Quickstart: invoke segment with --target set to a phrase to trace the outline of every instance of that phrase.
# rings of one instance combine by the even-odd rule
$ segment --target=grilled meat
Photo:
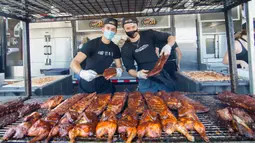
[[[182,72],[183,75],[187,76],[192,79],[196,81],[203,82],[216,81],[220,82],[218,81],[230,81],[230,76],[228,75],[226,75],[212,71],[189,71],[187,72]]]
[[[63,136],[68,136],[69,131],[74,127],[74,122],[78,119],[79,115],[79,113],[71,111],[70,111],[66,113],[65,114],[60,120],[58,124],[59,125],[54,126],[51,130],[46,140],[46,142],[49,142],[50,141],[52,137],[56,136],[65,137]]]
[[[161,125],[159,120],[158,115],[157,113],[151,110],[145,110],[141,117],[139,124],[137,128],[137,133],[139,141],[140,142],[141,142],[143,137],[145,136],[153,138],[160,137],[161,135]]]
[[[186,136],[188,140],[193,141],[194,141],[194,137],[190,135],[184,126],[181,125],[183,124],[179,124],[176,118],[168,108],[167,106],[161,98],[157,96],[154,96],[154,94],[149,92],[145,92],[147,93],[143,94],[147,104],[150,109],[156,112],[160,115],[161,124],[163,129],[166,133],[170,135],[171,134],[176,131],[180,132],[181,133]]]
[[[105,68],[103,75],[106,80],[108,80],[113,77],[117,75],[117,73],[116,68],[107,68],[106,70]]]
[[[176,98],[172,96],[171,97],[171,93],[168,93],[164,91],[159,91],[156,95],[160,97],[160,98],[164,100],[168,107],[173,110],[178,110],[176,109],[180,108],[181,104],[181,102]]]
[[[30,129],[28,131],[28,136],[34,136],[34,137],[31,141],[30,139],[30,143],[34,143],[38,141],[46,138],[50,132],[53,127],[58,123],[61,117],[62,116],[56,113],[48,115],[46,118],[42,119],[40,119],[34,123]]]
[[[167,110],[168,108],[167,106],[161,98],[157,96],[154,96],[154,94],[150,92],[147,92],[143,94],[144,97],[147,104],[150,109],[158,113],[159,115],[159,113]]]
[[[40,120],[36,121],[28,131],[28,136],[32,136],[34,137],[31,141],[30,139],[30,143],[34,143],[47,137],[50,131],[54,124],[51,123],[42,119],[38,119]]]
[[[9,128],[5,133],[2,139],[5,141],[8,140],[15,134],[16,130],[16,126],[13,126]]]
[[[91,136],[95,134],[96,124],[97,126],[98,120],[96,114],[92,113],[83,113],[78,117],[77,122],[77,123],[69,132],[69,134],[70,142],[73,143],[75,142],[75,138],[78,137],[86,137]]]
[[[47,136],[46,142],[49,142],[50,141],[52,137],[56,136],[65,137],[63,136],[68,136],[70,130],[73,129],[74,125],[75,124],[69,123],[62,123],[58,125],[53,127],[49,133],[48,138]]]
[[[28,133],[29,136],[35,136],[30,142],[32,143],[43,139],[47,137],[51,131],[52,128],[57,125],[60,120],[62,115],[66,113],[70,107],[84,97],[84,94],[77,94],[65,100],[65,101],[60,104],[55,108],[43,119],[38,120],[29,130]]]
[[[37,112],[35,112],[25,118],[25,122],[22,123],[16,126],[14,126],[10,128],[9,129],[5,134],[3,137],[3,140],[7,140],[11,138],[13,135],[13,138],[19,139],[25,137],[23,136],[27,135],[27,132],[28,130],[32,125],[33,124],[41,117],[41,114]]]
[[[79,113],[82,113],[91,103],[96,96],[96,95],[95,91],[94,93],[92,93],[84,97],[72,106],[69,110],[72,111]]]
[[[128,108],[138,113],[138,114],[142,114],[145,108],[145,103],[141,93],[136,91],[134,92],[129,93],[128,98]]]
[[[61,115],[60,115],[57,113],[53,113],[48,115],[47,115],[44,120],[51,123],[51,124],[56,125],[59,121],[61,119]]]
[[[98,94],[96,98],[94,98],[94,99],[90,105],[85,111],[87,112],[91,112],[97,114],[95,115],[100,115],[105,109],[107,105],[110,100],[111,96],[111,94]]]
[[[15,131],[16,130],[15,134],[14,134],[13,138],[20,139],[24,137],[26,134],[27,136],[27,132],[32,125],[33,124],[36,122],[24,122],[20,124],[16,127]]]
[[[217,113],[220,118],[221,119],[227,121],[232,121],[233,119],[233,118],[229,110],[229,108],[223,108],[225,109],[221,109],[217,111]]]
[[[159,74],[163,68],[165,64],[166,63],[169,56],[170,55],[162,55],[158,60],[155,65],[153,69],[150,71],[149,72],[147,76],[148,77],[149,77]]]
[[[46,141],[49,142],[52,137],[57,136],[63,137],[68,135],[70,130],[74,127],[74,123],[77,119],[80,113],[82,113],[89,105],[96,96],[96,93],[92,93],[88,95],[84,94],[85,97],[82,98],[76,103],[70,107],[68,113],[67,111],[63,117],[62,117],[60,121],[57,125],[53,127],[48,136]]]
[[[107,110],[115,113],[116,114],[120,113],[122,109],[123,108],[126,101],[127,93],[125,92],[115,92],[114,95],[109,103],[108,102]]]
[[[40,104],[36,103],[31,103],[33,104],[27,104],[18,109],[19,117],[19,118],[23,117],[23,116],[28,114],[40,108]]]
[[[242,109],[236,108],[226,107],[228,108],[221,109],[217,111],[217,113],[220,119],[226,122],[228,126],[230,131],[238,131],[240,134],[245,136],[249,138],[254,138],[255,140],[255,132],[251,129],[254,128],[255,124],[254,120],[249,116],[249,114]]]
[[[41,114],[37,112],[34,112],[24,118],[23,120],[24,122],[37,120],[37,119],[41,118],[42,115]]]
[[[128,108],[123,112],[125,113],[122,113],[122,117],[118,120],[118,131],[121,135],[121,138],[125,141],[127,142],[125,143],[131,143],[132,141],[135,137],[137,133],[137,129],[136,128],[138,124],[138,117],[137,113],[132,110]]]
[[[205,128],[203,124],[201,123],[196,114],[196,112],[193,106],[187,101],[183,100],[184,101],[181,101],[182,106],[178,109],[179,123],[181,125],[185,126],[187,130],[196,130],[204,140],[204,141],[209,142],[209,139],[207,135],[206,134]]]
[[[96,131],[96,136],[99,138],[107,134],[108,136],[108,142],[112,142],[112,138],[115,132],[116,132],[117,126],[117,122],[116,115],[121,112],[122,109],[126,100],[127,93],[123,92],[116,92],[113,97],[109,103],[106,111],[104,111],[104,112],[99,123],[97,124]]]
[[[238,107],[242,108],[251,112],[255,112],[255,99],[247,95],[239,95],[232,93],[228,91],[225,91],[221,93],[217,96],[219,100],[220,100],[224,103],[230,105],[234,107]]]
[[[60,121],[60,125],[62,123],[73,123],[78,119],[79,115],[79,113],[70,111],[66,112],[65,114]]]
[[[69,98],[64,101],[55,108],[52,110],[51,111],[49,114],[49,115],[51,114],[58,113],[56,114],[62,115],[66,113],[70,107],[76,103],[87,94],[76,94]]]
[[[41,108],[49,109],[50,110],[57,106],[58,105],[63,101],[63,96],[59,96],[61,95],[57,96],[54,96],[50,98],[41,105]]]
[[[73,129],[74,125],[74,123],[77,119],[79,115],[79,113],[82,113],[89,105],[96,96],[96,93],[92,93],[88,95],[87,94],[83,94],[81,98],[77,94],[78,98],[67,101],[66,104],[70,106],[69,111],[65,113],[65,114],[61,119],[57,125],[52,128],[48,136],[46,141],[49,142],[52,137],[57,136],[63,137],[68,135],[70,130]],[[78,103],[74,103],[74,100],[76,100],[78,101],[76,102]],[[64,106],[62,106],[62,108],[67,108]],[[71,106],[71,103],[75,104]],[[80,100],[78,100],[76,99],[79,99],[80,98]]]
[[[8,114],[1,117],[0,118],[0,128],[5,126],[14,122],[18,119],[19,114],[17,112],[13,112],[13,113]]]
[[[112,140],[113,136],[116,131],[117,127],[117,123],[116,114],[113,112],[109,112],[111,113],[103,114],[101,119],[99,123],[97,124],[96,129],[96,136],[97,138],[101,138],[103,136],[107,134],[108,136],[108,142],[112,142]],[[106,112],[108,112],[107,110]]]
[[[163,132],[164,130],[167,134],[171,135],[173,132],[177,131],[182,134],[190,141],[194,141],[194,137],[191,135],[190,135],[188,131],[185,127],[182,122],[177,121],[176,117],[170,112],[172,111],[167,110],[160,113],[160,118],[162,126]]]
[[[23,101],[19,99],[15,100],[14,100],[4,103],[5,104],[0,104],[0,117],[4,117],[3,116],[8,114],[11,113],[16,112],[19,108],[23,106]]]
[[[183,100],[187,102],[194,107],[194,108],[197,114],[198,113],[204,113],[209,111],[210,109],[207,107],[203,105],[199,102],[192,99],[184,95],[179,92],[175,92],[167,93],[164,91],[159,91],[157,95],[161,97],[166,103],[169,108],[175,110],[181,107],[181,101],[183,101]]]

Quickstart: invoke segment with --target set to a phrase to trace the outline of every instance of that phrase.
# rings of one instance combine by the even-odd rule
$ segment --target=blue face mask
[[[104,33],[104,37],[109,40],[111,40],[114,36],[115,34],[116,33],[109,30],[105,30]]]

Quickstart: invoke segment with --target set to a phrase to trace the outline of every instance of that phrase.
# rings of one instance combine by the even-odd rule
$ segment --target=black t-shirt
[[[164,33],[152,30],[148,30],[144,31],[140,31],[139,33],[140,35],[140,39],[137,42],[133,43],[129,41],[126,41],[122,48],[121,53],[123,62],[126,69],[128,72],[131,68],[132,69],[136,70],[134,63],[135,60],[138,66],[138,70],[145,69],[145,70],[149,70],[153,69],[154,66],[158,59],[158,57],[156,54],[155,49],[155,45],[159,45],[161,43],[165,43],[170,35],[171,34],[165,33]]]
[[[101,37],[100,37],[90,41],[83,45],[83,46],[80,51],[81,52],[85,54],[87,56],[85,70],[94,70],[98,74],[102,74],[106,68],[109,68],[112,63],[114,59],[118,59],[121,58],[121,55],[119,47],[112,42],[108,43],[110,44],[105,44],[101,41]],[[91,92],[103,93],[107,92],[110,88],[112,88],[111,82],[109,80],[105,80],[105,78],[101,76],[101,77],[96,78],[90,82],[88,82],[82,79],[80,79],[80,92],[93,93]]]
[[[99,74],[102,74],[106,68],[109,68],[112,63],[114,59],[118,59],[121,58],[120,48],[111,41],[109,44],[105,44],[101,41],[101,37],[100,37],[90,41],[83,45],[83,46],[80,51],[86,55],[87,56],[86,61],[86,65],[85,70],[93,70]]]

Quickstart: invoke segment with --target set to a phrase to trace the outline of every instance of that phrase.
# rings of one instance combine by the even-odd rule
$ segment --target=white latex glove
[[[141,70],[137,72],[137,77],[140,79],[147,79],[147,74],[148,70]]]
[[[121,77],[123,72],[122,68],[116,68],[116,73],[117,73],[115,77]]]
[[[89,82],[96,78],[97,77],[97,73],[95,71],[91,70],[81,70],[79,74],[80,77],[85,80]]]
[[[171,49],[172,47],[168,44],[166,44],[162,49],[160,53],[160,57],[164,52],[164,55],[170,55],[171,53]]]

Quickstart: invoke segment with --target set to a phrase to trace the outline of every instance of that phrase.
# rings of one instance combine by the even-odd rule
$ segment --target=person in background
[[[78,51],[82,48],[83,44],[87,43],[89,40],[87,37],[82,37],[81,43],[78,47]]]
[[[138,89],[141,92],[156,92],[160,90],[164,90],[168,92],[175,90],[175,86],[173,81],[167,73],[163,69],[159,75],[148,78],[147,77],[148,72],[153,69],[158,59],[158,57],[155,51],[156,50],[155,45],[162,43],[168,43],[163,47],[162,47],[160,55],[166,55],[171,53],[171,49],[175,42],[175,36],[171,36],[170,34],[151,30],[142,31],[138,31],[138,20],[135,18],[124,18],[122,22],[123,27],[126,33],[129,38],[126,41],[121,50],[123,63],[127,71],[131,76],[139,78]],[[136,61],[138,68],[138,71],[135,66]]]
[[[182,53],[177,43],[176,41],[171,50],[171,54],[170,55],[169,60],[175,60],[177,65],[177,71],[181,70],[180,69],[180,64],[182,57]]]
[[[81,77],[79,84],[79,93],[90,93],[94,92],[101,93],[114,93],[115,89],[111,82],[105,79],[102,75],[105,69],[109,68],[113,61],[115,61],[117,74],[116,77],[120,77],[123,71],[122,66],[120,48],[111,41],[117,31],[117,27],[118,23],[116,19],[108,18],[104,21],[104,25],[102,29],[103,34],[102,37],[96,38],[90,41],[83,45],[81,49],[72,61],[70,66],[73,71]],[[86,59],[86,66],[84,69],[79,65]]]
[[[247,69],[249,68],[248,53],[247,36],[246,28],[246,24],[245,22],[242,26],[242,28],[241,32],[236,34],[235,37],[235,46],[236,60],[237,68]],[[228,53],[227,51],[223,59],[222,63],[228,65],[229,63]],[[254,29],[254,34],[255,32],[255,21],[253,21]]]

